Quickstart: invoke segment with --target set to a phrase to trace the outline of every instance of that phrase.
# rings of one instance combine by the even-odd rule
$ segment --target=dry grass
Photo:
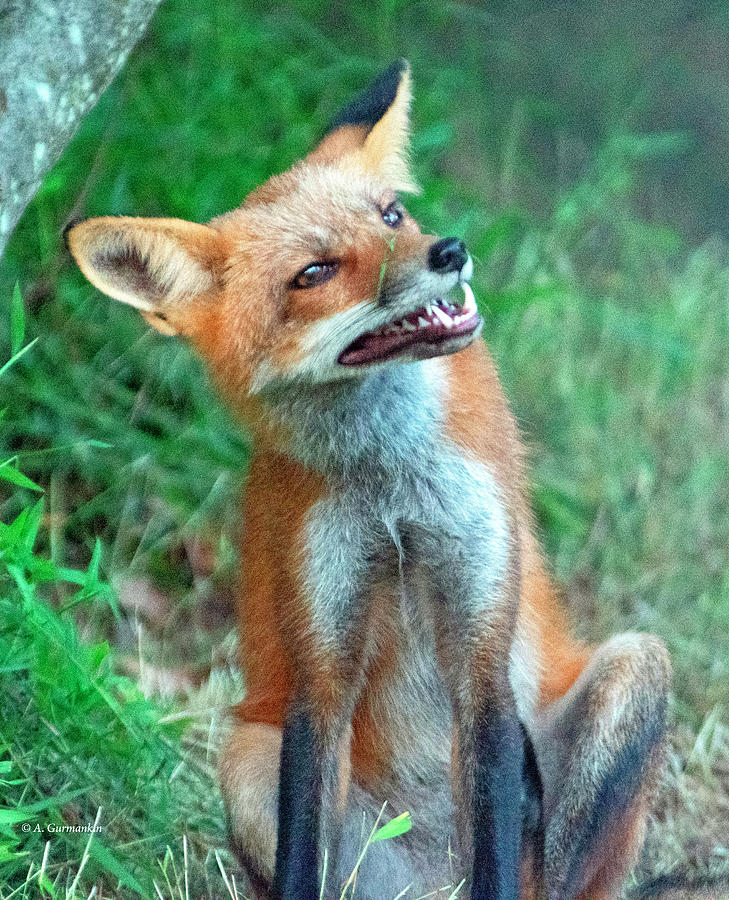
[[[643,890],[628,896],[644,898],[655,896],[670,898],[706,897],[714,900],[729,897],[729,728],[713,714],[706,721],[698,736],[685,726],[678,726],[672,734],[664,777],[648,832],[642,860],[635,875],[635,882],[643,885]],[[692,886],[671,891],[670,885],[672,873]],[[701,888],[701,880],[712,882],[713,886]],[[650,883],[653,890],[645,890]]]

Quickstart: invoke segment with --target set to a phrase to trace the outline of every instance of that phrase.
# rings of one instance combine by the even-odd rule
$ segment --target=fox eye
[[[322,284],[336,275],[339,268],[338,262],[334,261],[324,261],[311,263],[304,268],[292,279],[291,286],[297,289],[305,289],[314,287]]]
[[[394,201],[381,211],[381,216],[384,223],[391,228],[396,228],[400,226],[404,217],[404,212],[398,201]]]

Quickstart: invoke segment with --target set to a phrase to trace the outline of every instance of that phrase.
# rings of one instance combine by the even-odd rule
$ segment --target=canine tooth
[[[449,329],[452,328],[454,323],[452,318],[448,314],[443,311],[436,305],[433,310],[434,314],[445,327]]]
[[[466,282],[470,280],[472,276],[473,272],[473,260],[469,254],[467,261],[462,268],[460,274],[460,278],[461,282]]]
[[[476,303],[474,295],[470,285],[466,282],[461,282],[460,285],[463,291],[465,299],[464,308],[471,312],[475,311],[476,307]]]
[[[422,317],[418,317],[418,326],[422,328],[423,327],[428,327],[430,323]]]
[[[415,325],[411,324],[408,320],[404,319],[401,326],[403,330],[410,331],[416,331],[417,329]]]

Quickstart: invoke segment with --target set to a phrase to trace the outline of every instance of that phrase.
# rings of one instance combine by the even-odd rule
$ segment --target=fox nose
[[[439,240],[430,247],[428,254],[428,265],[430,270],[442,274],[449,272],[459,272],[467,262],[468,256],[464,242],[456,237],[447,237]]]

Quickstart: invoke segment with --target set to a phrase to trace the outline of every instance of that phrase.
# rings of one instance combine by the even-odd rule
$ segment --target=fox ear
[[[150,324],[164,334],[174,334],[183,330],[184,308],[188,301],[211,290],[214,285],[214,273],[218,236],[211,227],[173,219],[150,219],[127,217],[104,217],[90,219],[68,228],[64,235],[69,249],[85,276],[100,290],[113,298],[136,307]]]
[[[346,163],[353,162],[364,169],[385,179],[394,189],[412,192],[419,190],[411,174],[408,157],[410,130],[411,80],[409,63],[402,58],[389,66],[333,120],[324,139],[309,157],[312,161],[330,162],[339,159]]]

